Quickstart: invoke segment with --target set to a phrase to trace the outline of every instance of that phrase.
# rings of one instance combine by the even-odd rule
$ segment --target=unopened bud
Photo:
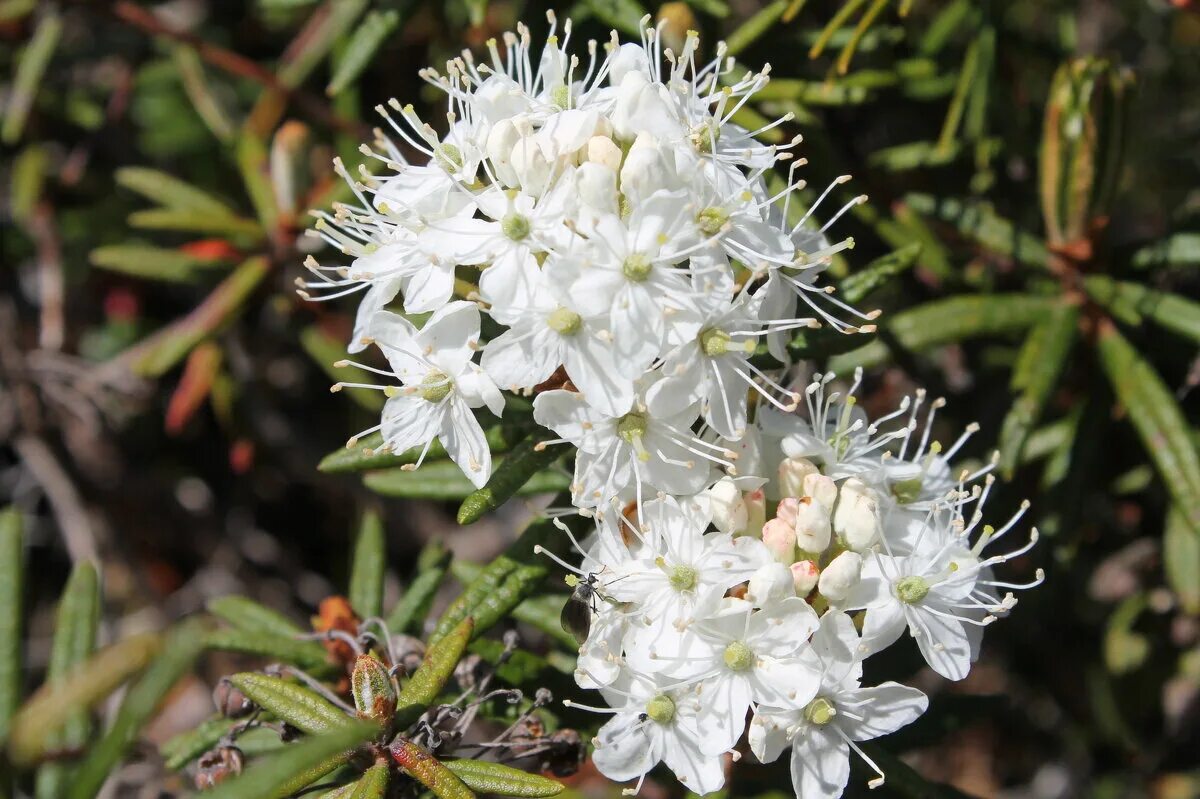
[[[833,508],[838,494],[837,484],[830,478],[818,473],[806,475],[802,483],[802,495],[811,497],[827,508]]]
[[[763,542],[776,560],[785,565],[790,565],[795,559],[796,532],[793,526],[783,519],[777,518],[766,522],[763,529]]]
[[[780,495],[784,497],[797,497],[805,495],[803,486],[805,477],[814,474],[819,474],[818,468],[809,460],[805,458],[786,458],[780,462],[778,469],[778,478]]]
[[[760,488],[744,493],[744,501],[747,511],[747,523],[743,533],[748,536],[761,537],[766,518],[765,506],[766,502],[764,491]]]
[[[607,136],[594,136],[586,143],[586,161],[604,166],[611,170],[614,174],[619,172],[621,167],[622,155],[620,148]]]
[[[791,571],[788,566],[780,563],[769,563],[758,568],[750,578],[746,598],[759,607],[796,595]]]
[[[253,708],[251,701],[239,690],[226,680],[219,681],[213,691],[212,697],[218,713],[229,719],[236,719],[247,715]]]
[[[859,551],[867,549],[878,540],[881,526],[877,493],[857,478],[848,478],[840,487],[836,506],[832,517],[833,529],[849,549]]]
[[[351,676],[351,688],[357,714],[360,718],[373,720],[388,724],[396,712],[397,692],[389,671],[380,661],[370,654],[364,654],[357,657]]]
[[[845,551],[836,557],[820,574],[818,582],[818,589],[822,596],[832,601],[840,601],[845,599],[849,593],[859,582],[863,560],[860,554],[852,551]]]
[[[820,570],[815,562],[810,560],[803,560],[792,564],[790,569],[795,595],[802,597],[807,596],[817,584],[820,576]]]
[[[803,551],[815,555],[822,553],[829,546],[831,539],[831,530],[830,513],[827,506],[809,496],[804,496],[797,501],[795,522],[796,546]]]
[[[741,492],[731,478],[726,477],[717,481],[707,492],[714,526],[722,533],[735,534],[743,531],[748,522],[748,512]]]

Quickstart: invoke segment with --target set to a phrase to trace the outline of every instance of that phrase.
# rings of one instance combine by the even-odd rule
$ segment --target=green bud
[[[357,657],[351,676],[351,688],[357,714],[360,718],[377,721],[386,725],[391,721],[396,711],[397,693],[393,682],[386,667],[372,655],[364,654]]]

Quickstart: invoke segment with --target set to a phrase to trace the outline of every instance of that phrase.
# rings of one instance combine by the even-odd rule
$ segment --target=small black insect
[[[606,599],[600,593],[598,575],[592,573],[583,578],[572,575],[566,577],[568,585],[573,587],[573,592],[564,605],[560,617],[560,622],[563,629],[574,636],[581,647],[589,635],[592,613],[597,611],[596,599]]]

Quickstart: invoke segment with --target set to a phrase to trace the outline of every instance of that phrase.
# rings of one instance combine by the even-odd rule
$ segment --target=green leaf
[[[345,343],[331,336],[315,323],[303,329],[300,334],[300,342],[305,351],[330,379],[336,383],[340,381],[363,383],[373,383],[369,373],[364,370],[348,364],[345,360]],[[376,413],[381,411],[385,403],[385,398],[382,391],[358,388],[338,389],[366,410]],[[345,453],[354,453],[354,448],[338,451],[327,457],[326,460]],[[382,445],[382,435],[378,434],[379,445]]]
[[[228,719],[222,716],[216,716],[169,739],[160,746],[159,751],[167,768],[174,771],[184,768],[192,761],[213,747],[240,722],[235,719]]]
[[[42,83],[46,69],[57,47],[63,28],[62,18],[54,8],[46,8],[39,21],[28,43],[17,56],[15,74],[9,89],[7,102],[0,131],[0,140],[9,145],[13,144],[20,138],[38,90]]]
[[[1079,306],[1063,302],[1052,307],[1044,319],[1032,328],[1019,354],[1011,379],[1011,388],[1018,395],[1003,423],[1000,434],[1001,470],[1010,477],[1018,464],[1026,441],[1041,418],[1046,404],[1061,375],[1066,369],[1067,361],[1078,334]]]
[[[574,651],[578,649],[578,643],[570,633],[563,629],[561,622],[561,612],[570,594],[552,593],[539,592],[524,600],[512,610],[511,615],[516,620],[530,625],[563,644],[569,650]],[[459,582],[468,585],[475,581],[485,569],[483,565],[463,560],[455,560],[451,567],[452,574]]]
[[[61,684],[93,654],[100,614],[99,578],[95,566],[88,562],[81,562],[75,566],[60,599],[56,615],[54,636],[46,679],[48,684]],[[60,750],[82,749],[91,738],[92,722],[90,714],[82,709],[65,722],[61,731],[50,736],[49,748]],[[36,778],[35,799],[57,799],[64,794],[74,769],[67,764],[59,762],[48,762],[40,767]]]
[[[159,377],[188,355],[194,347],[214,334],[239,315],[249,297],[270,271],[270,263],[265,257],[253,257],[244,262],[212,291],[209,296],[188,314],[158,331],[118,357],[128,362],[135,373],[144,377]]]
[[[352,607],[361,620],[381,616],[387,557],[384,529],[381,517],[374,511],[368,511],[362,518],[354,551],[348,596]]]
[[[1110,616],[1105,630],[1103,652],[1105,665],[1111,674],[1122,675],[1135,671],[1144,664],[1151,651],[1150,642],[1146,636],[1135,631],[1134,626],[1147,607],[1148,601],[1144,593],[1138,592],[1124,599],[1117,607]]]
[[[335,70],[332,79],[326,89],[328,96],[335,96],[358,79],[363,70],[367,67],[378,50],[398,26],[401,18],[399,12],[395,10],[373,11],[369,12],[353,33],[342,57]]]
[[[273,231],[277,224],[279,212],[274,189],[272,185],[267,146],[263,140],[247,129],[244,129],[237,143],[236,153],[237,161],[244,185],[254,207],[259,222],[265,231]]]
[[[206,609],[214,615],[226,621],[237,629],[249,632],[262,632],[277,636],[289,637],[301,634],[305,631],[282,614],[246,597],[238,595],[227,595],[209,600],[206,604]],[[307,642],[312,644],[314,648],[324,650],[317,642]]]
[[[351,716],[314,691],[304,686],[261,673],[244,672],[232,675],[228,679],[231,684],[257,705],[270,712],[280,719],[303,732],[315,735],[345,726],[351,722]]]
[[[978,295],[961,295],[936,301],[881,318],[878,324],[881,334],[876,340],[864,347],[830,359],[829,369],[843,375],[860,366],[867,367],[887,362],[890,348],[881,339],[888,338],[907,351],[918,352],[971,338],[1010,334],[1024,330],[1044,317],[1054,302],[1051,298],[1024,294],[984,294]]]
[[[435,595],[444,578],[451,560],[451,554],[440,540],[434,539],[427,543],[418,557],[416,568],[412,581],[392,610],[387,619],[388,629],[394,633],[418,634],[421,626],[427,616]]]
[[[840,298],[848,304],[855,305],[862,301],[875,291],[912,267],[916,262],[922,250],[922,244],[914,242],[891,253],[874,260],[858,271],[843,280],[838,287]]]
[[[345,448],[338,449],[323,458],[317,469],[326,473],[337,474],[376,470],[416,463],[424,447],[417,447],[398,453],[380,451],[384,444],[382,433],[377,432],[359,439],[352,439]],[[497,425],[484,432],[490,449],[494,453],[506,451],[517,438],[517,433],[509,426]],[[434,440],[425,457],[425,464],[449,458],[440,441]]]
[[[1180,513],[1173,508],[1168,513],[1164,536],[1164,551],[1163,562],[1167,581],[1183,610],[1191,615],[1200,615],[1200,536],[1193,534]]]
[[[1161,327],[1200,344],[1200,304],[1173,293],[1156,290],[1138,283],[1117,281],[1102,275],[1094,275],[1085,278],[1084,285],[1089,295],[1123,322],[1131,326],[1141,325],[1145,317]]]
[[[531,799],[554,796],[562,792],[565,788],[560,782],[498,763],[464,759],[442,760],[443,765],[461,779],[466,786],[478,793],[520,797]]]
[[[136,228],[151,230],[166,230],[217,236],[227,236],[239,243],[251,244],[259,242],[264,234],[258,222],[238,217],[221,214],[207,214],[184,209],[159,208],[132,212],[128,218],[129,225]]]
[[[145,167],[124,167],[114,173],[115,180],[120,186],[135,192],[167,209],[190,212],[201,216],[238,218],[237,212],[220,199],[165,172]]]
[[[380,763],[368,769],[356,783],[354,789],[349,795],[349,799],[384,799],[388,787],[390,770],[386,764]]]
[[[1177,402],[1154,369],[1109,322],[1101,327],[1098,342],[1101,360],[1118,399],[1125,408],[1147,451],[1175,502],[1176,510],[1195,534],[1200,535],[1200,457],[1191,439],[1189,427]]]
[[[1019,230],[1011,221],[1001,218],[988,203],[977,201],[966,202],[955,199],[940,199],[925,194],[909,194],[904,197],[904,203],[918,213],[934,216],[955,226],[962,235],[976,242],[988,250],[1011,258],[1021,263],[1043,269],[1048,268],[1049,254],[1044,243],[1034,236]]]
[[[135,277],[177,283],[193,282],[212,268],[213,263],[179,250],[138,244],[100,246],[89,253],[89,262],[95,267]]]
[[[388,750],[394,761],[407,773],[426,787],[439,799],[474,799],[475,795],[458,776],[427,751],[411,741],[401,738],[392,744]]]
[[[22,523],[19,511],[14,506],[0,510],[0,606],[3,610],[0,614],[0,743],[7,738],[10,722],[20,701],[22,676],[22,631],[23,583],[24,561]]]
[[[545,480],[548,475],[544,472],[568,449],[567,445],[543,445],[540,430],[535,430],[523,441],[517,444],[494,470],[485,486],[470,493],[463,501],[457,513],[457,522],[461,525],[471,524],[488,512],[496,509],[525,488],[527,483],[540,476]],[[553,437],[547,432],[546,438]]]
[[[1147,269],[1165,266],[1191,266],[1200,265],[1200,233],[1179,233],[1167,237],[1134,253],[1131,264],[1137,269]]]
[[[210,632],[206,638],[206,647],[210,650],[235,652],[263,657],[290,664],[307,671],[325,672],[331,667],[325,649],[317,641],[303,640],[254,630],[232,629],[223,629]]]
[[[468,617],[457,624],[452,630],[431,644],[426,651],[422,664],[402,688],[398,697],[395,723],[396,729],[404,729],[416,722],[424,711],[434,702],[449,679],[465,651],[474,630],[474,620]]]
[[[45,182],[50,166],[49,146],[42,144],[30,144],[22,149],[20,153],[12,160],[9,201],[9,212],[13,220],[23,226],[28,223],[43,192]]]
[[[128,679],[143,669],[161,650],[164,638],[158,634],[148,633],[129,637],[102,650],[73,672],[70,678],[59,683],[43,685],[22,707],[14,717],[8,746],[10,761],[19,767],[32,765],[46,752],[53,736],[80,711],[94,707]]]
[[[337,39],[345,34],[355,23],[369,4],[364,0],[338,0],[315,11],[304,28],[289,48],[278,71],[279,80],[289,88],[297,88],[329,53]]]
[[[109,730],[92,748],[72,778],[67,796],[71,799],[92,799],[99,791],[120,760],[133,745],[143,727],[153,716],[164,698],[171,689],[191,667],[203,648],[204,638],[202,632],[204,621],[190,620],[182,623],[168,633],[161,653],[127,693]]]
[[[224,782],[204,794],[206,799],[283,799],[292,795],[333,771],[348,761],[357,747],[373,738],[379,732],[376,724],[347,720],[347,724],[330,732],[284,748],[277,753],[249,766],[241,776]]]
[[[622,32],[636,37],[640,32],[640,20],[646,13],[644,7],[636,0],[582,0],[576,8],[585,9],[607,25],[617,29]],[[570,18],[587,16],[573,11],[566,16]]]
[[[423,464],[419,469],[411,470],[399,468],[367,473],[363,483],[373,491],[388,497],[439,500],[462,500],[473,494],[477,489],[451,460]],[[570,483],[570,475],[554,470],[545,470],[535,474],[514,493],[519,496],[532,494],[556,492],[566,489]],[[506,459],[501,458],[494,463],[493,473],[502,473],[505,468]]]

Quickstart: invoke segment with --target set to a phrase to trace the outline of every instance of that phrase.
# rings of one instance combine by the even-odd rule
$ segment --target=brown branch
[[[250,79],[294,101],[302,111],[326,125],[364,139],[370,136],[370,127],[337,115],[324,101],[311,94],[284,84],[271,70],[244,56],[214,44],[192,33],[176,30],[161,22],[153,13],[129,0],[119,0],[111,6],[111,13],[120,21],[151,35],[166,37],[195,49],[198,55],[208,63],[231,74]]]

